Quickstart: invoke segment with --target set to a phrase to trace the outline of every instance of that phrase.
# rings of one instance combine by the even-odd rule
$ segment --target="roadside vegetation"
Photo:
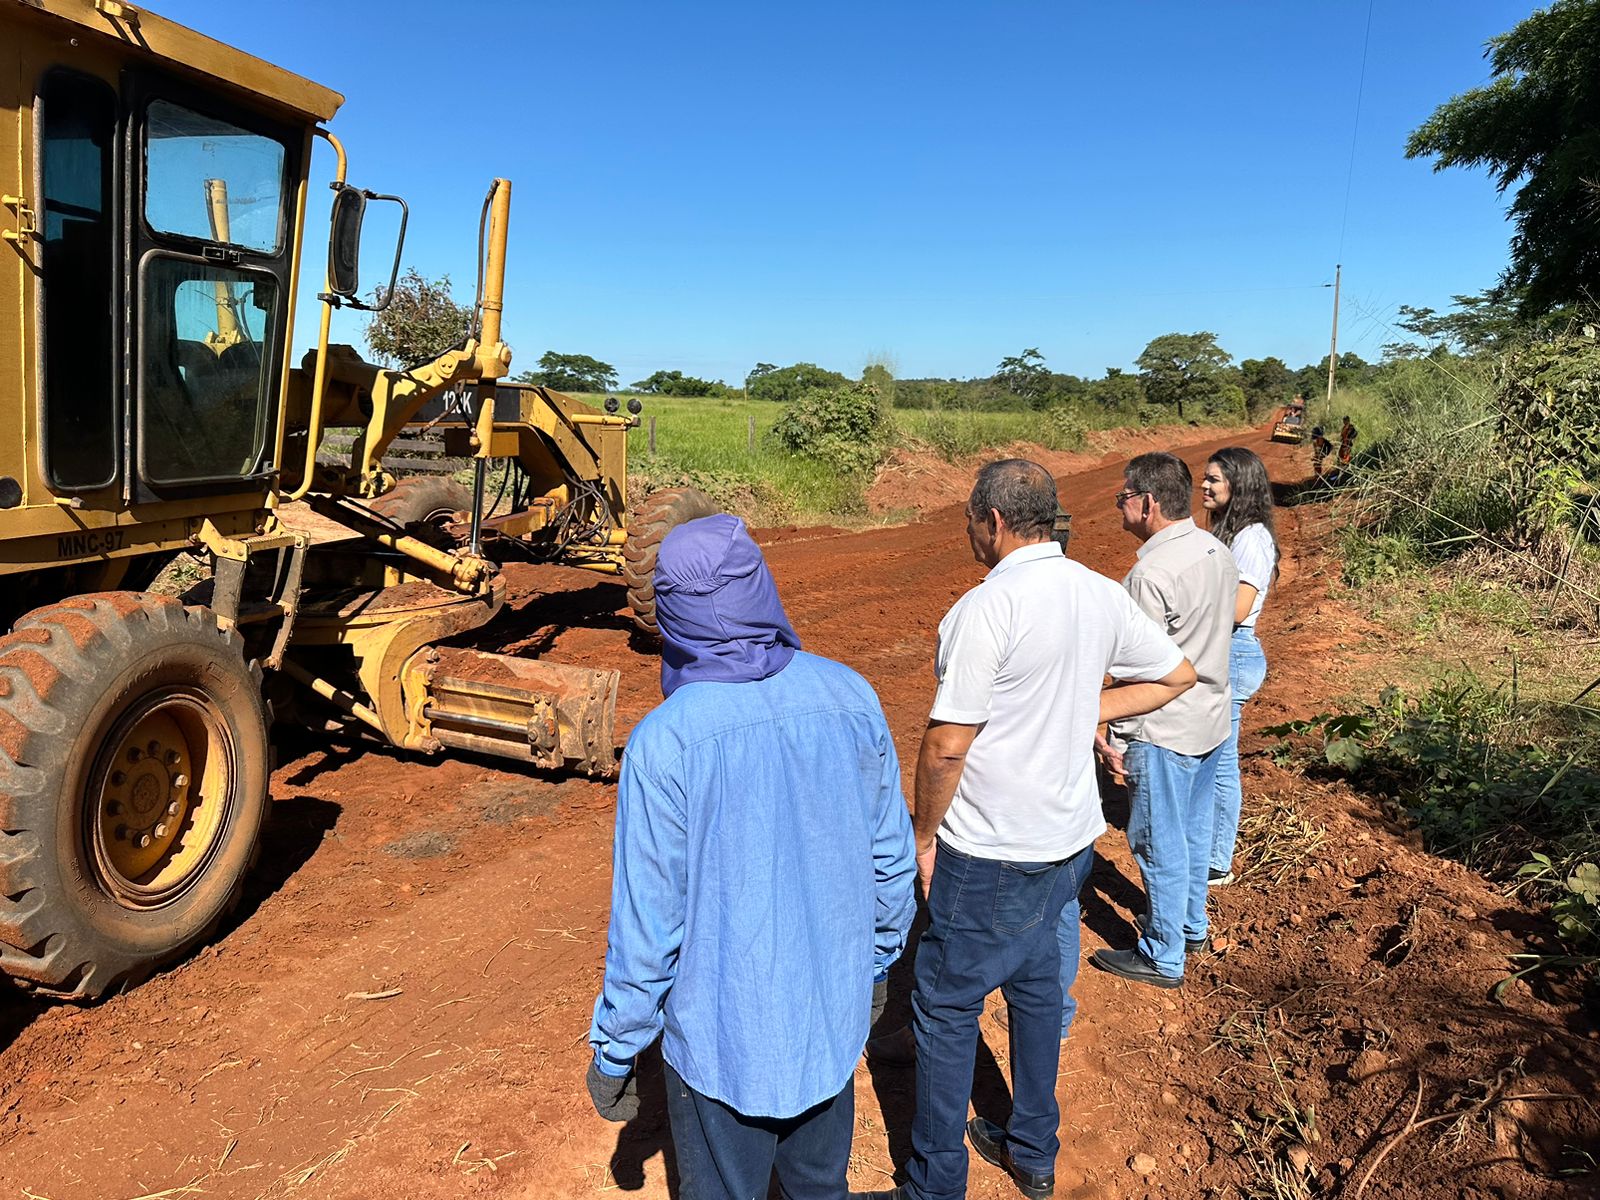
[[[1518,338],[1466,339],[1429,348],[1396,346],[1384,370],[1340,397],[1376,435],[1358,455],[1347,479],[1301,497],[1331,503],[1349,596],[1396,637],[1402,652],[1386,659],[1385,685],[1322,716],[1278,728],[1307,769],[1342,774],[1416,826],[1428,847],[1546,903],[1554,925],[1547,944],[1512,965],[1521,973],[1561,966],[1593,974],[1600,961],[1600,490],[1600,345],[1593,327],[1571,320],[1529,323]]]

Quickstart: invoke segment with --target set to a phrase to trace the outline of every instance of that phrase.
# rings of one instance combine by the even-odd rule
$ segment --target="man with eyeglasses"
[[[868,1194],[881,1200],[958,1200],[966,1194],[968,1160],[963,1131],[981,1157],[1005,1170],[1030,1200],[1052,1195],[1060,1118],[1055,1096],[1063,1003],[1057,925],[1065,911],[1076,926],[1078,895],[1092,865],[1094,840],[1106,829],[1094,776],[1093,747],[1097,722],[1151,711],[1189,688],[1195,675],[1175,643],[1115,583],[1066,558],[1052,536],[1058,512],[1055,482],[1040,465],[1022,460],[1003,460],[982,468],[967,507],[967,537],[986,577],[953,606],[940,625],[935,670],[939,683],[917,762],[913,824],[918,872],[928,901],[929,923],[917,950],[912,1008],[917,1071],[916,1108],[906,1182],[889,1192]],[[980,1016],[986,995],[999,988],[1008,1004],[1013,1103],[1007,1128],[968,1115]],[[1135,682],[1102,691],[1105,674]]]
[[[1122,950],[1100,949],[1089,958],[1092,965],[1128,980],[1163,988],[1181,987],[1186,955],[1204,951],[1208,942],[1206,903],[1214,813],[1214,789],[1218,753],[1231,728],[1229,654],[1239,574],[1229,549],[1190,518],[1193,484],[1188,465],[1171,453],[1151,453],[1134,458],[1125,469],[1124,488],[1114,496],[1125,528],[1143,543],[1124,585],[1137,606],[1162,626],[1194,666],[1198,683],[1162,709],[1112,723],[1110,736],[1096,739],[1108,767],[1126,777],[1129,794],[1128,842],[1144,881],[1147,905],[1136,946]]]

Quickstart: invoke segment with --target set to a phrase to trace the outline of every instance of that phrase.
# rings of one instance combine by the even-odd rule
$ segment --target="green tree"
[[[729,388],[721,381],[710,381],[686,375],[680,370],[658,370],[645,379],[629,385],[632,390],[663,395],[693,397],[723,397],[729,394]]]
[[[1284,361],[1272,355],[1262,359],[1245,359],[1238,365],[1248,413],[1252,420],[1260,419],[1273,408],[1286,402],[1294,393],[1294,377]]]
[[[1147,402],[1144,386],[1138,375],[1129,374],[1118,368],[1107,367],[1104,378],[1089,383],[1089,399],[1108,411],[1131,415],[1138,414]]]
[[[1044,357],[1037,348],[1028,348],[1019,355],[1002,358],[993,378],[995,383],[1006,391],[1021,398],[1032,407],[1042,407],[1049,399],[1051,387],[1051,373],[1044,364]]]
[[[1486,85],[1461,93],[1442,105],[1407,139],[1407,157],[1432,157],[1435,171],[1455,166],[1486,167],[1501,193],[1517,188],[1509,212],[1515,228],[1503,282],[1517,293],[1521,312],[1534,316],[1600,296],[1600,240],[1597,236],[1594,181],[1600,178],[1600,0],[1556,0],[1487,44],[1493,79]]]
[[[1419,339],[1386,344],[1383,348],[1385,359],[1420,357],[1442,345],[1453,353],[1468,357],[1497,356],[1532,333],[1549,333],[1557,331],[1576,314],[1566,307],[1533,319],[1523,316],[1516,298],[1504,289],[1491,289],[1482,293],[1453,296],[1453,311],[1437,312],[1432,308],[1401,305],[1394,324]]]
[[[364,339],[376,362],[390,366],[413,366],[428,362],[444,351],[464,343],[471,325],[471,307],[454,303],[448,274],[431,281],[412,268],[408,268],[395,285],[393,297],[387,307],[373,315],[364,333]],[[381,291],[373,294],[373,303],[380,303],[383,298]]]
[[[1190,334],[1170,333],[1153,339],[1137,359],[1148,402],[1154,406],[1175,408],[1179,420],[1235,418],[1244,416],[1244,397],[1241,388],[1227,376],[1232,357],[1216,343],[1216,335],[1209,331]]]
[[[544,386],[561,392],[594,393],[609,391],[616,387],[617,375],[615,368],[588,355],[559,353],[547,350],[538,361],[538,371],[525,371],[516,378],[520,381]]]
[[[815,389],[835,389],[844,387],[851,382],[841,374],[810,363],[798,363],[788,367],[772,369],[752,378],[747,385],[747,394],[750,399],[781,402],[790,402],[806,392]]]

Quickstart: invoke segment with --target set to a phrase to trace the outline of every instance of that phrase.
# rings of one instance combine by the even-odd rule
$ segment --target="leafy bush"
[[[873,470],[884,457],[892,427],[875,387],[865,383],[845,383],[841,386],[811,388],[792,401],[771,429],[773,437],[789,452],[832,463],[844,474],[864,474]]]

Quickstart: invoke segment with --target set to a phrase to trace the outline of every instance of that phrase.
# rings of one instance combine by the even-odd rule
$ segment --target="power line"
[[[1360,121],[1373,11],[1375,0],[1369,0],[1357,94],[1347,175],[1347,181],[1338,251],[1335,261],[1342,261],[1349,213]]]

